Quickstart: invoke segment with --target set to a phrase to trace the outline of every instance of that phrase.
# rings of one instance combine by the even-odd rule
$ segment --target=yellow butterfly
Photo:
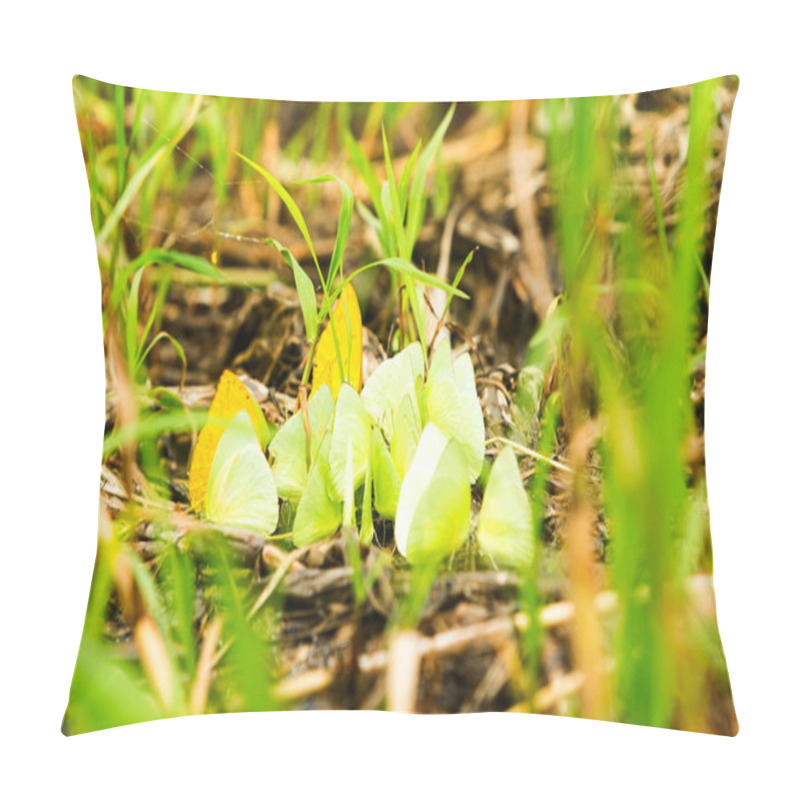
[[[314,355],[312,379],[312,396],[322,385],[329,384],[335,401],[343,380],[354,388],[356,392],[360,392],[362,380],[362,321],[357,297],[352,285],[348,282],[335,303],[329,323],[319,338]],[[341,358],[341,370],[337,349],[338,344],[338,354]]]
[[[230,371],[226,370],[221,377],[209,411],[208,421],[201,431],[193,453],[189,474],[189,493],[191,506],[196,511],[202,513],[206,511],[207,490],[213,461],[221,438],[229,422],[235,418],[240,411],[246,411],[256,433],[263,454],[269,440],[269,429],[262,411],[249,391],[242,381]]]

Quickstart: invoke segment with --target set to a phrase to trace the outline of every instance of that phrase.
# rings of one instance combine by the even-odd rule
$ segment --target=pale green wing
[[[482,470],[485,453],[485,429],[483,411],[478,397],[475,377],[471,359],[469,353],[464,353],[454,361],[453,367],[455,380],[458,389],[459,399],[459,405],[463,416],[462,437],[458,439],[464,445],[467,461],[471,484],[475,481]]]
[[[498,565],[510,567],[527,567],[532,563],[534,556],[534,533],[531,507],[523,485],[515,454],[510,446],[506,446],[497,457],[490,472],[483,500],[477,536],[480,546]]]
[[[391,441],[394,428],[394,415],[398,398],[413,390],[416,378],[423,375],[424,367],[422,350],[419,342],[414,342],[402,350],[399,354],[381,363],[366,382],[361,394],[364,405],[375,424],[379,425],[387,440]]]
[[[328,456],[330,445],[330,433],[324,439],[316,458],[309,473],[305,488],[297,508],[293,528],[293,541],[296,547],[304,547],[332,536],[338,531],[342,523],[343,513],[343,504],[332,497],[329,475]]]
[[[463,353],[453,361],[453,376],[456,382],[460,394],[474,395],[477,398],[475,377],[471,359],[469,353]]]
[[[305,487],[308,476],[307,457],[314,462],[323,436],[329,429],[334,407],[330,386],[322,385],[308,402],[308,411],[312,437],[308,443],[302,412],[297,412],[287,421],[275,435],[268,450],[273,458],[273,471],[279,495],[295,504],[299,500]]]
[[[402,482],[398,502],[394,533],[398,549],[405,557],[412,522],[421,498],[430,484],[440,458],[447,444],[447,438],[433,423],[425,426],[406,474]]]
[[[384,519],[394,520],[396,514],[401,482],[400,477],[391,458],[382,434],[378,428],[373,428],[371,436],[371,448],[370,461],[375,498],[375,508]]]
[[[442,377],[454,377],[453,366],[452,352],[449,339],[443,338],[436,347],[432,355],[428,375],[428,380],[435,380]]]
[[[370,452],[370,444],[371,420],[357,392],[348,384],[343,384],[337,398],[329,456],[330,474],[334,497],[341,500],[345,497],[346,472],[348,447],[352,450],[353,487],[355,490],[363,483]]]
[[[471,505],[471,494],[467,468],[462,449],[457,442],[449,440],[434,471],[432,479],[419,500],[412,520],[406,548],[406,557],[411,564],[430,564],[437,563],[463,545],[469,533]]]
[[[344,476],[343,523],[346,527],[354,525],[355,492],[353,454],[352,442],[348,440]]]
[[[412,391],[404,395],[398,403],[395,413],[395,423],[391,445],[391,457],[400,478],[404,478],[408,470],[422,432],[422,428],[416,396]]]
[[[246,410],[242,410],[227,424],[218,444],[211,466],[206,497],[206,516],[213,522],[220,525],[249,529],[263,534],[270,534],[276,529],[278,518],[278,498],[275,481],[265,456],[262,451],[257,433]]]
[[[473,370],[469,354],[464,354],[453,362],[449,342],[444,339],[434,352],[425,389],[426,408],[429,421],[434,422],[444,434],[460,443],[464,450],[470,482],[474,482],[482,470],[485,446],[485,431],[482,411],[477,394]]]

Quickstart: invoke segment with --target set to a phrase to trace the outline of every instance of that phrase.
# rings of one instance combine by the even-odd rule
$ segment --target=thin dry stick
[[[539,623],[546,628],[554,628],[572,623],[575,616],[575,604],[570,601],[560,601],[546,606],[539,610]],[[597,613],[602,616],[608,616],[615,612],[618,607],[618,598],[615,592],[608,590],[596,594],[595,599],[595,608]]]
[[[470,697],[461,705],[460,712],[465,713],[478,710],[498,695],[506,684],[513,679],[514,675],[521,667],[516,649],[509,639],[502,644],[496,647],[496,656],[484,674],[480,682]]]
[[[517,612],[511,616],[502,616],[467,626],[447,630],[430,637],[418,636],[416,646],[421,657],[430,655],[455,654],[475,643],[489,641],[501,641],[515,631],[524,632],[529,627],[529,616],[523,612]],[[702,617],[714,611],[713,587],[707,575],[694,575],[686,583],[695,612]],[[566,600],[552,603],[541,608],[538,615],[539,623],[543,628],[550,629],[573,624],[576,611],[574,602]],[[617,593],[608,589],[594,595],[594,611],[601,619],[611,616],[617,611],[619,603]],[[365,673],[377,672],[387,666],[390,656],[386,649],[361,654],[359,658],[359,669]],[[642,586],[634,593],[638,601],[646,602],[650,596],[649,586]]]
[[[502,393],[505,396],[509,403],[513,403],[513,399],[509,391],[501,381],[496,379],[486,377],[478,376],[475,383],[488,385],[492,386]]]
[[[484,442],[487,447],[495,443],[500,443],[512,446],[516,450],[535,459],[548,463],[551,466],[570,474],[574,471],[568,466],[543,455],[514,441],[501,437],[493,437]]]
[[[332,671],[324,668],[315,668],[286,678],[278,683],[274,689],[275,696],[286,701],[295,701],[324,690],[332,684],[334,678]]]
[[[417,637],[416,645],[420,656],[451,654],[457,653],[477,642],[492,641],[501,641],[516,631],[525,631],[529,625],[529,616],[523,612],[518,612],[510,616],[504,616],[467,626],[447,630],[430,637]],[[539,624],[548,629],[571,624],[575,617],[575,604],[570,601],[561,601],[544,606],[539,612]],[[368,673],[378,671],[386,667],[390,659],[390,653],[384,650],[361,654],[359,661],[359,667],[362,672]],[[595,607],[598,615],[603,617],[612,615],[619,605],[616,593],[608,590],[597,594],[595,598]],[[646,593],[642,592],[642,599],[646,598]]]
[[[249,622],[257,612],[266,602],[278,586],[291,567],[293,563],[308,552],[309,548],[305,547],[294,551],[288,555],[276,570],[264,590],[256,601],[247,618]]]
[[[559,676],[535,693],[532,701],[533,709],[538,712],[545,712],[550,710],[561,701],[581,691],[585,684],[585,675],[579,669]],[[612,659],[606,659],[602,662],[601,670],[604,674],[608,674],[614,669],[614,663]]]
[[[515,628],[522,629],[528,625],[528,616],[520,612],[511,617],[500,617],[484,622],[444,631],[431,637],[422,637],[414,631],[413,645],[417,657],[421,658],[428,655],[439,655],[459,652],[475,642],[489,640],[501,640],[511,634]],[[359,658],[359,669],[366,673],[378,671],[391,664],[393,655],[391,647],[389,651],[385,650],[362,654]],[[412,637],[409,636],[402,644],[404,658],[406,648],[411,649]]]

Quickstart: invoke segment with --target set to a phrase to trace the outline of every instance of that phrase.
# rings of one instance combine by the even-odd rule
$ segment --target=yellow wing
[[[330,321],[320,337],[314,355],[311,395],[323,384],[329,384],[335,400],[338,395],[343,373],[345,382],[349,383],[358,393],[361,389],[362,375],[362,321],[357,297],[352,285],[348,283],[335,303]],[[341,371],[337,355],[336,343],[341,359]],[[336,342],[334,340],[334,330],[336,335]]]
[[[193,453],[189,474],[189,495],[192,508],[199,512],[205,511],[207,489],[211,467],[218,444],[227,425],[241,410],[246,410],[258,435],[262,451],[266,449],[268,430],[263,413],[244,383],[230,371],[226,370],[221,377],[209,411],[208,421],[201,431]]]

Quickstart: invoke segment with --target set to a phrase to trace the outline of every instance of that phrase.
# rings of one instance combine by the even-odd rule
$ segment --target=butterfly
[[[512,447],[507,445],[496,458],[490,472],[484,494],[477,533],[478,544],[498,565],[509,567],[530,567],[534,557],[534,535],[532,511]]]
[[[458,442],[445,436],[434,423],[429,422],[423,430],[417,447],[400,489],[394,532],[397,548],[411,564],[435,563],[459,548],[465,541],[469,533],[471,496],[467,463],[463,448]]]
[[[243,382],[227,369],[221,377],[210,408],[207,422],[201,431],[193,453],[189,473],[189,492],[191,508],[218,524],[251,528],[263,533],[271,533],[278,523],[278,500],[275,482],[264,453],[270,436],[269,427],[260,408]]]
[[[321,386],[326,385],[330,387],[334,400],[338,397],[339,389],[343,382],[350,384],[356,392],[360,392],[362,381],[362,323],[358,299],[352,286],[349,282],[341,292],[333,308],[329,323],[320,336],[314,354],[311,396],[315,394]]]

